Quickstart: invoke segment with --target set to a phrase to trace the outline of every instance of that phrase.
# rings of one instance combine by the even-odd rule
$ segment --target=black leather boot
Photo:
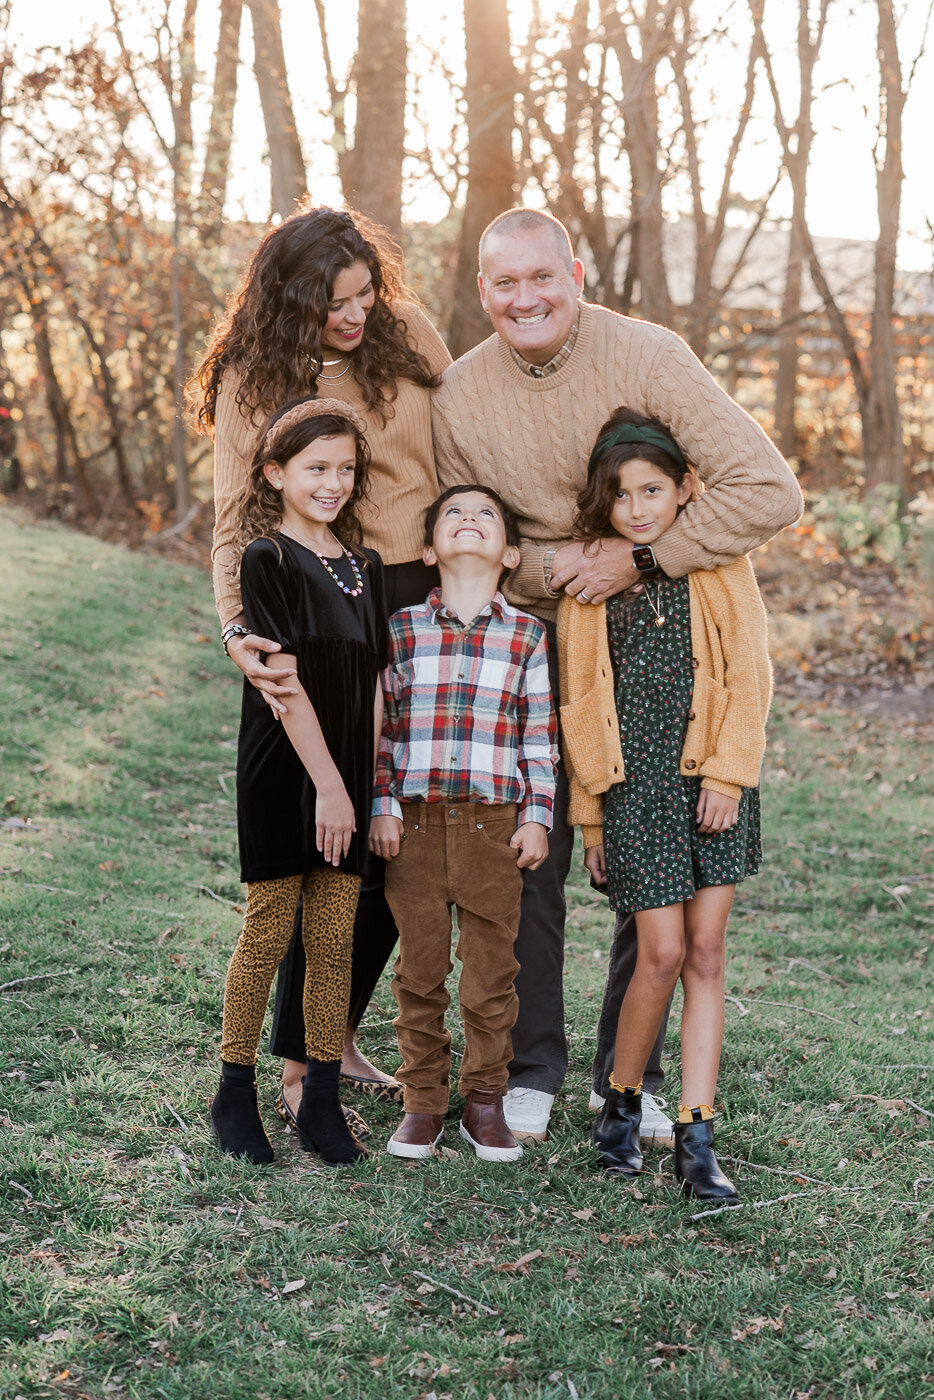
[[[735,1187],[721,1170],[713,1150],[713,1120],[697,1120],[691,1123],[674,1123],[674,1140],[675,1176],[685,1194],[703,1200],[731,1201],[738,1199]]]
[[[326,1062],[307,1060],[304,1078],[302,1099],[296,1116],[297,1134],[300,1144],[305,1150],[318,1152],[325,1163],[332,1165],[350,1164],[368,1155],[349,1130],[338,1096],[340,1060]]]
[[[210,1115],[217,1144],[221,1152],[239,1158],[245,1158],[256,1165],[268,1164],[274,1160],[274,1151],[264,1130],[258,1107],[256,1082],[238,1082],[229,1080],[222,1074],[217,1094],[211,1103]]]
[[[624,1093],[611,1088],[593,1126],[591,1138],[604,1168],[625,1175],[635,1175],[642,1171],[643,1159],[639,1139],[642,1112],[641,1093]]]

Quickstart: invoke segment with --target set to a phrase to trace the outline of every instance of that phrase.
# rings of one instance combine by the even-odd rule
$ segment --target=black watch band
[[[641,575],[659,572],[659,566],[652,545],[634,545],[632,551],[632,562]]]

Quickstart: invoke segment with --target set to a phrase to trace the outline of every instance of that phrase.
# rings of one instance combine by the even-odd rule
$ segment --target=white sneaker
[[[662,1110],[667,1106],[666,1100],[660,1096],[654,1096],[643,1089],[642,1098],[642,1119],[640,1129],[640,1140],[663,1146],[674,1147],[673,1124]],[[594,1091],[590,1092],[589,1107],[591,1111],[600,1111],[606,1100]]]
[[[642,1119],[640,1129],[640,1140],[670,1147],[674,1147],[673,1123],[662,1110],[667,1106],[665,1099],[642,1090]]]
[[[549,1118],[555,1095],[527,1087],[517,1087],[508,1090],[504,1098],[504,1114],[507,1125],[517,1140],[529,1139],[547,1141]]]

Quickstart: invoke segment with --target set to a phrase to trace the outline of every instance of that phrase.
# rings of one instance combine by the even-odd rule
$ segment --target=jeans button
[[[458,815],[457,809],[451,808],[449,811],[449,816],[452,818],[456,818]]]

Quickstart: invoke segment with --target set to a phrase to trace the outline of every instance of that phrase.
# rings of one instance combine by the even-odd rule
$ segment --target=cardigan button
[[[688,719],[693,721],[696,717],[696,713],[694,710],[690,710],[688,714]]]
[[[693,770],[697,766],[695,760],[686,760],[684,765],[687,770]]]
[[[700,663],[696,657],[692,657],[692,665],[694,669],[698,668]]]

